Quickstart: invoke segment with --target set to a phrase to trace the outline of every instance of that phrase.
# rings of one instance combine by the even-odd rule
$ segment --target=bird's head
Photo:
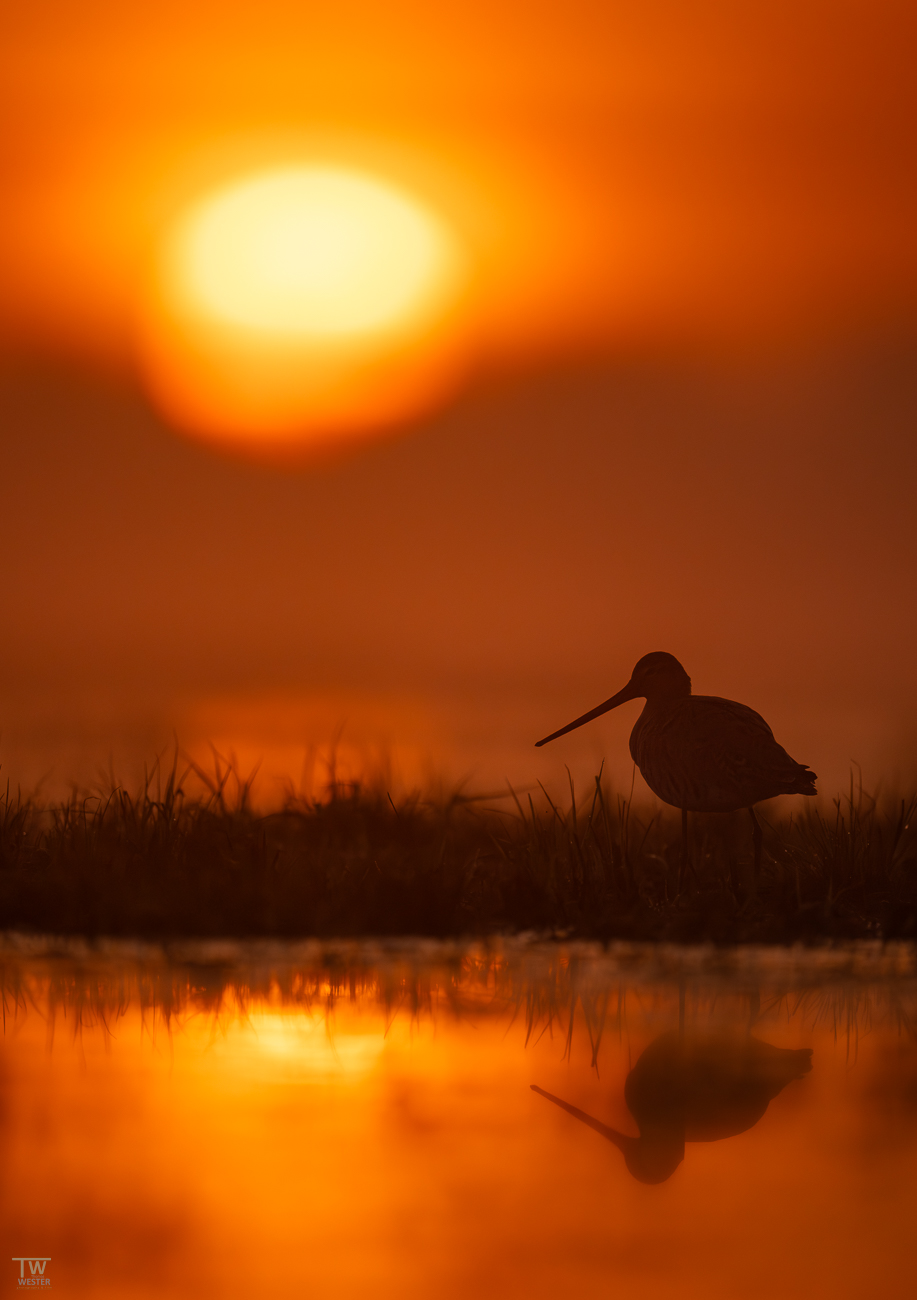
[[[622,1148],[627,1169],[635,1179],[645,1184],[653,1185],[661,1183],[670,1178],[684,1158],[685,1151],[684,1140],[673,1133],[672,1135],[661,1135],[656,1139],[643,1135],[628,1147]]]
[[[627,1169],[636,1180],[648,1184],[658,1184],[670,1178],[684,1158],[684,1128],[677,1126],[656,1127],[647,1132],[642,1129],[639,1137],[623,1134],[569,1103],[535,1085],[531,1085],[532,1090],[553,1103],[587,1126],[599,1133],[622,1152]]]
[[[564,727],[535,744],[539,747],[630,700],[637,698],[644,698],[651,702],[675,700],[689,696],[691,692],[691,680],[679,661],[672,655],[666,652],[657,651],[645,655],[638,661],[626,686],[609,699]]]
[[[630,681],[620,695],[627,693],[626,698],[644,697],[648,700],[680,698],[691,694],[691,679],[675,656],[667,652],[657,651],[643,656],[634,667]]]

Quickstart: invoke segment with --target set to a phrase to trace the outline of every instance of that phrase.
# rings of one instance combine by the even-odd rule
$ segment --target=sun
[[[170,251],[172,273],[199,307],[216,318],[246,328],[296,337],[344,338],[400,329],[434,310],[453,269],[453,245],[441,222],[404,194],[372,178],[331,167],[289,168],[242,180],[198,204],[176,230]]]
[[[154,398],[174,422],[206,438],[254,444],[304,444],[385,427],[427,407],[455,369],[457,305],[466,271],[458,240],[443,218],[411,194],[384,179],[339,166],[311,164],[278,167],[241,177],[197,199],[169,228],[157,253],[152,294],[148,295],[141,334],[142,365]]]

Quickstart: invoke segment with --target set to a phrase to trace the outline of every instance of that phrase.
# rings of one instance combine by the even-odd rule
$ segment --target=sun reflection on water
[[[305,1080],[312,1078],[335,1078],[344,1081],[359,1080],[375,1067],[385,1045],[383,1032],[358,1032],[351,1028],[335,1031],[323,1017],[281,1012],[256,1007],[243,1019],[236,1020],[215,1041],[212,1049],[216,1055],[232,1062],[234,1068],[246,1068],[251,1072],[276,1077],[276,1068],[282,1066],[285,1077],[294,1075]]]
[[[457,945],[175,944],[169,957],[156,948],[17,940],[0,948],[5,1031],[0,1043],[0,1133],[5,1163],[0,1209],[11,1256],[39,1238],[52,1261],[53,1284],[73,1296],[249,1296],[272,1292],[393,1297],[551,1297],[616,1289],[653,1300],[731,1300],[736,1294],[809,1300],[812,1295],[909,1295],[917,1128],[917,979],[911,950],[867,947],[821,954],[737,953],[505,943],[490,950]]]

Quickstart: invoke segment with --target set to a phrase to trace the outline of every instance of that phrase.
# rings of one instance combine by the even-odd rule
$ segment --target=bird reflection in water
[[[774,1047],[750,1035],[688,1035],[675,1031],[660,1035],[646,1048],[625,1080],[625,1101],[639,1129],[639,1138],[623,1134],[533,1084],[531,1088],[601,1134],[622,1151],[629,1172],[642,1183],[655,1184],[668,1180],[683,1160],[686,1142],[709,1142],[735,1136],[753,1127],[763,1116],[770,1101],[790,1083],[803,1077],[811,1068],[811,1049],[786,1049]]]

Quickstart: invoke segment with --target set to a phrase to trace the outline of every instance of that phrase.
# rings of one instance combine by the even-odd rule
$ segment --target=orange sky
[[[0,321],[5,351],[0,376],[5,609],[0,647],[0,765],[14,779],[85,777],[110,754],[126,767],[167,742],[174,726],[188,745],[215,739],[251,756],[271,751],[277,773],[299,771],[310,742],[327,743],[341,722],[355,754],[394,750],[406,781],[431,768],[488,782],[562,778],[564,762],[586,774],[605,752],[617,778],[630,780],[625,741],[636,705],[536,755],[530,743],[620,687],[640,653],[663,647],[682,657],[699,690],[740,698],[763,712],[794,756],[813,765],[829,795],[855,759],[872,780],[917,768],[917,688],[913,685],[915,320],[913,11],[904,5],[415,5],[75,5],[52,0],[5,11],[0,49]],[[403,438],[317,470],[292,472],[228,460],[176,438],[139,393],[131,361],[131,324],[140,280],[158,230],[184,197],[234,167],[318,147],[393,175],[449,215],[476,260],[472,331],[476,367],[466,392]]]
[[[482,270],[478,322],[485,355],[573,338],[732,337],[735,330],[797,332],[911,312],[917,287],[914,247],[912,8],[904,4],[687,3],[466,4],[432,8],[406,0],[381,6],[355,0],[331,6],[282,2],[128,5],[53,0],[6,10],[0,56],[0,99],[6,132],[2,158],[4,314],[10,329],[116,354],[121,350],[133,279],[159,224],[183,192],[243,160],[284,151],[294,141],[319,141],[407,176],[446,209],[476,253]]]

